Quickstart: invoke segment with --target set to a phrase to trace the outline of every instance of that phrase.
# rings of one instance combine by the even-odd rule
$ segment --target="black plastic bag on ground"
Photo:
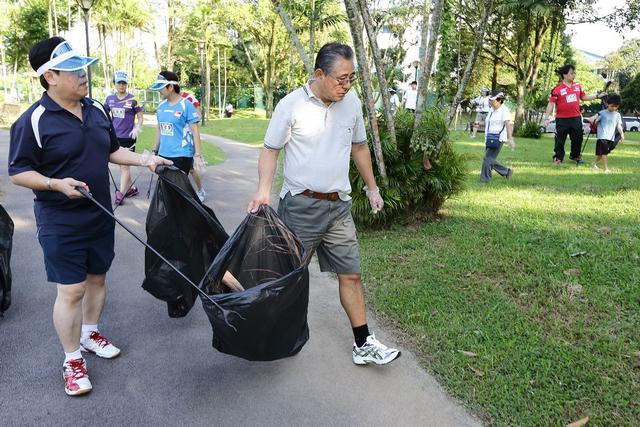
[[[224,229],[211,209],[199,201],[190,183],[187,175],[173,167],[158,167],[156,171],[158,175],[158,180],[146,219],[147,243],[161,254],[194,283],[199,283],[228,237]],[[145,254],[145,277],[142,287],[152,295],[167,302],[169,317],[183,317],[188,313],[195,302],[198,291],[168,265],[147,248]]]
[[[12,243],[14,228],[14,223],[4,208],[0,204],[0,316],[11,306],[11,289],[12,279],[10,266],[10,262],[12,247]]]
[[[309,281],[307,265],[304,261],[303,247],[298,239],[284,224],[270,206],[262,205],[256,214],[249,214],[227,241],[211,266],[208,273],[215,281],[202,284],[202,288],[209,296],[200,295],[204,309],[211,323],[213,331],[213,346],[220,351],[249,360],[266,361],[289,357],[299,352],[309,338],[307,315],[309,291]],[[239,292],[229,292],[224,288],[212,287],[211,283],[218,283],[227,270],[232,273],[246,290]]]

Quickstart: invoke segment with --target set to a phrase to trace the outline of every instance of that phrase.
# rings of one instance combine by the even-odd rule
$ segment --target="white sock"
[[[98,326],[97,324],[93,325],[86,324],[82,324],[82,328],[81,337],[84,338],[88,338],[93,331],[98,331]]]
[[[66,353],[65,351],[65,358],[64,362],[66,363],[67,361],[77,359],[83,359],[80,348],[79,348],[75,351],[70,353]]]

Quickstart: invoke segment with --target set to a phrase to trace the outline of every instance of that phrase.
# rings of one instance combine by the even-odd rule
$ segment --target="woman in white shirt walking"
[[[489,98],[491,109],[487,117],[485,124],[485,133],[486,149],[481,171],[480,182],[487,182],[491,180],[493,169],[502,176],[508,179],[512,176],[513,170],[499,163],[497,158],[505,141],[512,149],[516,146],[513,140],[513,126],[511,122],[510,113],[509,109],[504,104],[505,95],[501,92],[494,92]],[[496,147],[491,147],[487,140],[493,137],[491,135],[498,135],[499,143]]]

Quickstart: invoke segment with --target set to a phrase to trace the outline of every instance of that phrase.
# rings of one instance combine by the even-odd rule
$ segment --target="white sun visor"
[[[39,76],[48,70],[73,71],[87,67],[95,63],[98,59],[82,55],[79,51],[74,50],[68,42],[65,41],[56,46],[52,53],[49,61],[39,67],[36,71]]]
[[[162,76],[163,75],[158,75],[156,81],[151,85],[149,89],[151,90],[158,91],[170,84],[179,84],[179,82],[171,80],[167,80],[166,77]]]

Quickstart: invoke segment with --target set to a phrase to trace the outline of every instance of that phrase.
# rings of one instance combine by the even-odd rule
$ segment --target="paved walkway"
[[[85,397],[71,398],[64,395],[61,374],[61,351],[50,317],[56,287],[46,282],[41,253],[35,235],[31,192],[10,184],[7,175],[8,132],[0,130],[0,201],[15,221],[13,268],[13,305],[0,321],[0,425],[144,425],[375,426],[382,425],[415,426],[463,426],[480,424],[456,403],[446,396],[432,377],[425,373],[411,353],[403,350],[403,357],[388,367],[358,367],[351,363],[350,347],[353,339],[347,319],[339,304],[336,279],[319,272],[315,263],[311,268],[311,289],[309,313],[310,340],[298,355],[281,361],[253,363],[219,353],[211,347],[211,329],[199,302],[185,319],[168,319],[165,304],[142,290],[144,248],[120,227],[116,229],[116,257],[108,277],[109,293],[100,329],[123,350],[121,358],[109,361],[88,355],[88,364],[94,390]],[[257,149],[215,137],[204,136],[206,141],[219,145],[228,157],[223,164],[210,167],[205,177],[208,203],[230,233],[245,217],[245,207],[256,186]],[[141,195],[120,207],[115,213],[143,235],[148,200]],[[371,324],[381,341],[393,344],[394,338]],[[150,172],[143,171],[139,182],[146,192]],[[111,168],[117,178],[119,170]]]

